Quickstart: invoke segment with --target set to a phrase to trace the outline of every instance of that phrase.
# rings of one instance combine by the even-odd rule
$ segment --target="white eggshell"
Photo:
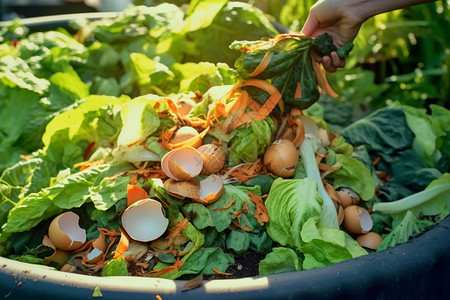
[[[134,203],[124,211],[121,218],[123,227],[131,238],[137,241],[146,242],[154,240],[163,235],[167,228],[169,221],[165,216],[161,202],[151,199],[143,199],[145,200],[140,200]]]

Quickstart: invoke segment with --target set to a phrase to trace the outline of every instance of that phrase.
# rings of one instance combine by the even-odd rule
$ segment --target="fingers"
[[[342,68],[345,66],[346,62],[340,58],[336,52],[331,52],[331,55],[322,57],[321,60],[323,66],[325,70],[331,73],[332,73],[336,72],[338,68]],[[316,60],[316,61],[320,62],[317,60]]]

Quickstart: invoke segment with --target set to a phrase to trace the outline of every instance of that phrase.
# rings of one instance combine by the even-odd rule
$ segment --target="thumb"
[[[314,18],[309,15],[301,30],[301,33],[305,34],[307,36],[311,37],[314,33],[318,27],[318,22]]]

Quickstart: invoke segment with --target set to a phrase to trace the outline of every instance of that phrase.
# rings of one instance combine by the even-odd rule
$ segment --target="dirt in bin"
[[[261,254],[253,252],[247,252],[241,256],[235,257],[235,263],[229,267],[226,273],[231,275],[217,274],[209,275],[203,278],[207,280],[220,279],[231,279],[242,278],[247,277],[258,276],[259,270],[258,272],[259,262],[265,258],[265,254]]]

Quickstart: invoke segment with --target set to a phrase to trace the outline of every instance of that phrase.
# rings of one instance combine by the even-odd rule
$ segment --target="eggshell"
[[[176,180],[188,180],[195,177],[200,174],[203,167],[203,160],[199,152],[195,148],[189,147],[180,147],[169,152],[162,158],[161,163],[161,167],[165,174],[169,177]]]
[[[203,167],[201,173],[208,175],[212,174],[217,173],[223,168],[225,164],[226,156],[224,150],[220,147],[216,145],[212,144],[207,144],[200,146],[197,150],[200,154],[203,160]]]
[[[195,103],[193,100],[189,99],[180,99],[182,100],[178,100],[176,104],[177,104],[178,111],[181,116],[184,116],[190,113],[190,112],[195,105]]]
[[[321,128],[319,128],[318,131],[318,137],[321,141],[323,146],[327,147],[331,144],[328,133],[325,129]]]
[[[220,176],[212,174],[200,182],[199,198],[192,199],[196,202],[206,205],[213,203],[219,199],[223,192],[223,183]]]
[[[298,161],[299,157],[297,149],[291,141],[284,139],[279,139],[270,145],[265,151],[263,160],[265,166],[269,171],[278,176],[285,178],[292,177],[295,172],[295,167]]]
[[[123,213],[121,218],[123,227],[131,238],[137,241],[146,242],[154,240],[163,235],[167,228],[169,221],[166,217],[160,202],[152,199],[145,199],[136,202],[127,208]]]
[[[349,232],[353,234],[363,234],[369,232],[372,228],[373,222],[367,210],[359,206],[351,205],[344,209],[344,214],[343,227]]]
[[[51,242],[59,249],[66,251],[72,251],[82,247],[86,240],[86,231],[79,227],[78,223],[79,219],[78,215],[72,212],[66,212],[56,217],[51,223],[48,230],[48,236]]]
[[[198,135],[198,131],[194,128],[189,126],[183,126],[178,129],[170,141],[171,144],[175,144],[183,142]],[[200,139],[191,147],[196,148],[202,145],[202,140]]]
[[[45,235],[42,242],[43,245],[50,248],[54,250],[53,254],[44,258],[45,261],[54,262],[58,263],[62,267],[66,262],[68,258],[69,254],[70,253],[56,248],[55,246],[48,237],[48,235]]]
[[[168,193],[174,197],[181,199],[188,198],[199,198],[200,182],[196,179],[188,181],[177,181],[173,179],[169,179],[164,182],[164,188]]]
[[[368,232],[368,233],[361,235],[359,235],[356,239],[357,241],[362,247],[374,250],[378,250],[377,249],[379,245],[383,240],[383,238],[378,234],[374,232]]]
[[[305,130],[305,134],[309,134],[313,136],[318,137],[319,133],[319,129],[316,123],[312,118],[305,115],[303,115],[299,117]]]
[[[100,233],[99,237],[95,240],[92,242],[91,247],[87,250],[85,255],[85,259],[88,264],[94,264],[101,260],[104,256],[104,253],[106,249],[106,241],[104,233]]]
[[[345,208],[351,205],[355,205],[359,203],[360,199],[359,195],[349,188],[341,187],[336,192],[336,193],[338,197],[338,202]]]

